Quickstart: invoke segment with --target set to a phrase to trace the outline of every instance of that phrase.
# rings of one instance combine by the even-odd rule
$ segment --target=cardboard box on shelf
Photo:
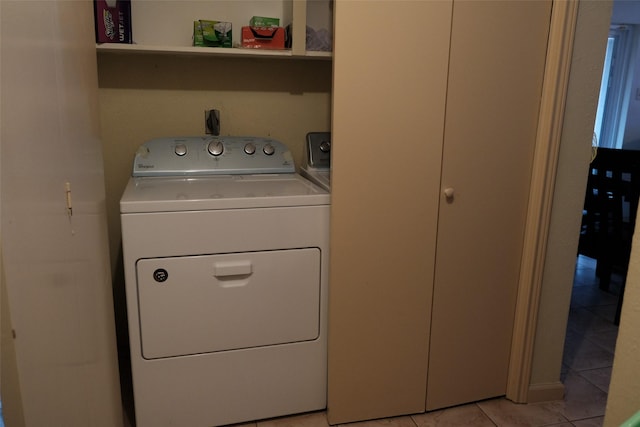
[[[280,19],[276,18],[257,16],[253,16],[250,20],[249,26],[254,27],[280,27]]]
[[[204,46],[204,43],[202,31],[202,27],[200,22],[199,20],[193,22],[193,46]]]
[[[131,10],[131,5],[130,0],[94,0],[94,22],[96,43],[132,43]]]
[[[200,20],[198,21],[194,21],[193,36],[193,46],[222,47],[228,48],[232,47],[232,26],[231,22],[207,20]]]
[[[269,28],[265,27],[260,27],[242,26],[242,47],[246,48],[267,49],[285,49],[285,29],[281,27],[273,27]]]

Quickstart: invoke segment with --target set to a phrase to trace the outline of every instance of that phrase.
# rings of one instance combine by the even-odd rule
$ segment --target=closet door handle
[[[452,201],[454,197],[455,192],[454,188],[450,187],[448,187],[443,190],[443,193],[445,197],[448,201]]]

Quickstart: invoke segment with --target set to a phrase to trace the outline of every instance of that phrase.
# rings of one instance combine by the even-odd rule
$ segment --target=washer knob
[[[185,144],[177,144],[175,147],[174,151],[176,155],[181,156],[183,156],[187,154],[187,148]]]
[[[209,143],[207,149],[210,154],[214,156],[219,156],[223,153],[224,149],[222,142],[218,140],[214,140]]]
[[[268,143],[263,147],[263,151],[266,155],[270,156],[274,154],[275,151],[274,146]]]
[[[252,143],[247,143],[244,147],[244,152],[249,155],[253,155],[255,153],[256,149],[255,145]]]
[[[329,152],[331,147],[331,143],[328,141],[322,141],[319,148],[321,149],[319,150],[325,153]]]

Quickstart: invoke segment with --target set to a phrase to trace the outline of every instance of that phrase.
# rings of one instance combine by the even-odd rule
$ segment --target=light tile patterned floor
[[[539,427],[597,427],[602,426],[618,327],[612,323],[618,296],[600,290],[595,277],[595,263],[588,258],[580,257],[577,265],[563,360],[562,378],[566,391],[564,400],[531,404],[515,404],[503,398],[499,398],[421,414],[346,424],[343,426],[352,427]],[[235,427],[328,427],[326,412],[311,413],[241,424]]]

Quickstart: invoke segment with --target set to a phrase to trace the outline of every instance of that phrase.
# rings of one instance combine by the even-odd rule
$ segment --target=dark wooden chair
[[[595,157],[589,167],[589,173],[584,205],[579,247],[579,253],[597,260],[596,275],[603,290],[609,290],[612,274],[616,271],[622,278],[622,282],[615,321],[618,325],[623,296],[640,193],[640,151],[599,148]]]

